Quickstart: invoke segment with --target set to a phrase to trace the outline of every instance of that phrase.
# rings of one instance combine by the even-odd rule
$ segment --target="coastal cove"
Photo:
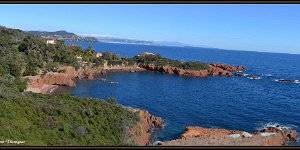
[[[296,25],[300,25],[300,5],[284,4],[279,5],[267,4],[219,4],[215,5],[173,4],[154,5],[150,4],[96,4],[90,5],[80,4],[30,5],[18,5],[6,4],[1,7],[0,46],[0,147],[22,148],[39,147],[61,147],[78,148],[82,147],[105,148],[172,148],[209,147],[294,148],[300,147],[300,28]]]
[[[109,44],[97,43],[92,46],[100,52],[107,51],[114,51],[119,53],[123,56],[131,56],[135,55],[139,52],[146,51],[152,52],[161,51],[162,56],[180,60],[198,60],[206,62],[211,62],[226,63],[232,65],[236,65],[251,66],[243,73],[256,75],[262,78],[261,80],[252,80],[246,77],[229,77],[188,78],[154,72],[122,73],[109,73],[100,77],[107,80],[108,82],[100,80],[81,80],[77,82],[77,86],[69,90],[71,95],[86,97],[102,98],[115,97],[120,104],[148,110],[152,114],[162,117],[166,122],[165,128],[154,135],[159,141],[171,140],[179,137],[186,127],[192,125],[206,127],[214,127],[252,132],[265,126],[279,124],[299,131],[299,123],[297,119],[299,116],[299,104],[297,95],[293,94],[299,92],[299,84],[293,83],[281,83],[274,81],[277,79],[297,79],[300,75],[300,70],[294,67],[299,65],[298,59],[299,55],[265,53],[216,50],[212,49],[192,48],[160,47],[133,45]],[[88,45],[91,43],[75,43],[82,46]],[[224,53],[227,57],[221,57]],[[176,51],[173,49],[181,49]]]

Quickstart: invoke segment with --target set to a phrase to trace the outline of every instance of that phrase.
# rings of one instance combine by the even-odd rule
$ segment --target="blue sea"
[[[164,141],[178,138],[187,126],[198,126],[231,129],[252,132],[270,125],[278,125],[297,130],[300,134],[300,84],[296,83],[286,83],[276,82],[277,79],[300,79],[300,55],[292,54],[269,53],[261,52],[237,51],[208,48],[155,46],[119,44],[97,43],[69,42],[85,47],[92,46],[96,50],[100,52],[107,51],[119,53],[122,56],[134,56],[146,51],[160,54],[164,57],[180,60],[189,61],[196,61],[220,63],[225,63],[231,65],[241,65],[249,68],[244,73],[261,77],[261,80],[252,80],[246,77],[216,77],[198,78],[184,77],[154,72],[122,73],[110,73],[102,77],[112,82],[105,82],[98,80],[84,80],[78,81],[77,86],[71,90],[70,94],[75,96],[101,98],[106,99],[110,97],[116,97],[119,104],[148,110],[151,114],[162,117],[165,121],[166,125],[164,129],[160,130],[155,134],[156,140]],[[293,143],[290,145],[300,145],[299,143]]]

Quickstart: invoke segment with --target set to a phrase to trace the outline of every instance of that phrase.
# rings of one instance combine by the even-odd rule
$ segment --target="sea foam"
[[[281,130],[283,129],[287,129],[289,130],[295,128],[299,127],[298,126],[289,124],[285,125],[279,124],[281,123],[270,122],[265,124],[260,124],[260,127],[256,128],[256,130],[260,130],[270,128],[268,127],[273,127],[277,128]]]

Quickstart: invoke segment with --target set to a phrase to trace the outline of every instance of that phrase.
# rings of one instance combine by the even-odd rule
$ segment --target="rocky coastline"
[[[37,93],[50,94],[55,89],[59,86],[65,86],[72,87],[76,86],[76,80],[85,79],[91,80],[95,78],[96,75],[103,75],[109,72],[130,72],[151,71],[155,71],[170,74],[176,74],[180,76],[193,77],[221,76],[232,76],[233,72],[239,71],[246,70],[246,68],[242,66],[238,66],[236,67],[224,64],[210,64],[211,68],[204,70],[187,70],[175,67],[169,66],[164,66],[160,67],[153,64],[144,65],[138,66],[139,65],[128,66],[122,65],[110,66],[104,65],[104,67],[88,68],[90,67],[83,67],[77,70],[71,66],[61,66],[57,68],[57,72],[47,72],[43,70],[39,71],[38,75],[34,76],[25,76],[28,80],[28,85],[26,91],[29,91]]]
[[[237,71],[241,71],[246,70],[246,68],[242,66],[236,66],[236,67],[225,64],[210,64],[210,68],[205,70],[188,70],[180,68],[169,66],[157,66],[153,64],[148,64],[146,65],[142,65],[143,68],[150,71],[155,71],[170,74],[176,74],[180,76],[195,77],[199,77],[218,76],[232,76],[233,73]]]
[[[43,73],[42,69],[39,74],[35,76],[26,76],[28,83],[26,91],[34,92],[35,93],[50,94],[60,86],[65,86],[72,87],[76,86],[76,80],[85,79],[91,80],[95,78],[96,75],[103,75],[109,72],[133,72],[144,71],[146,70],[137,66],[120,66],[101,68],[82,68],[76,71],[74,67],[68,66],[62,66],[57,68],[58,72],[49,72]],[[164,126],[164,122],[162,118],[151,115],[148,111],[130,107],[124,106],[130,110],[138,113],[140,119],[134,127],[129,129],[129,134],[132,136],[128,140],[133,142],[139,146],[145,146],[151,144],[152,140],[151,138],[151,134],[154,128],[161,128]]]
[[[76,85],[76,80],[86,79],[90,80],[94,79],[96,75],[103,75],[107,73],[108,72],[121,72],[125,71],[132,72],[143,71],[144,69],[136,67],[115,67],[107,68],[109,67],[104,68],[102,67],[94,68],[84,67],[86,68],[81,68],[78,70],[71,66],[61,66],[57,68],[57,72],[46,72],[42,70],[39,71],[38,75],[34,76],[29,76],[23,77],[28,79],[28,82],[26,91],[30,91],[36,93],[50,94],[50,93],[54,91],[52,90],[58,86],[62,86],[75,87]]]
[[[232,76],[233,73],[239,71],[246,70],[246,68],[242,66],[236,66],[236,67],[224,64],[210,64],[210,68],[206,70],[186,70],[179,68],[168,66],[159,67],[152,64],[140,66],[122,66],[95,68],[82,68],[76,71],[74,67],[66,66],[62,66],[58,68],[58,72],[52,72],[40,73],[35,76],[28,76],[24,78],[29,79],[28,84],[27,91],[38,93],[49,94],[53,92],[58,86],[67,86],[72,87],[76,86],[76,80],[85,79],[91,80],[95,78],[96,75],[103,75],[109,72],[127,72],[150,71],[155,71],[170,74],[176,74],[180,76],[193,77],[222,76]],[[236,130],[232,130],[197,127],[187,127],[185,132],[181,136],[180,138],[175,140],[162,142],[157,142],[153,145],[170,146],[278,146],[285,145],[290,141],[297,141],[297,132],[293,130],[282,129],[273,127],[251,133]],[[129,140],[134,142],[139,146],[153,146],[152,136],[151,135],[154,128],[164,128],[164,122],[162,118],[151,115],[148,111],[130,107],[126,107],[134,112],[138,112],[140,119],[134,127],[129,129],[129,132],[131,136]]]
[[[268,127],[259,131],[254,132],[250,133],[244,131],[234,130],[230,130],[214,128],[206,128],[195,126],[188,126],[179,139],[163,142],[156,143],[159,145],[164,146],[282,146],[287,144],[288,142],[297,140],[298,134],[296,131],[278,127]]]
[[[135,126],[129,129],[129,132],[132,137],[128,139],[130,140],[137,144],[137,146],[148,146],[152,144],[153,143],[152,136],[152,132],[154,128],[163,128],[165,124],[163,119],[161,117],[157,117],[153,115],[151,115],[148,111],[135,108],[131,107],[126,107],[129,109],[134,112],[138,112],[140,119]]]

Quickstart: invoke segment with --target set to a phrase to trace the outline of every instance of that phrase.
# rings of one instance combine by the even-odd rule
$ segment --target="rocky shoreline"
[[[49,72],[42,74],[42,69],[39,74],[35,76],[29,76],[23,77],[28,79],[28,83],[26,91],[34,92],[35,93],[50,94],[60,87],[66,86],[67,87],[72,87],[76,86],[76,80],[85,79],[92,80],[98,74],[102,75],[108,72],[134,72],[145,71],[145,69],[137,66],[129,66],[131,67],[122,66],[102,68],[92,68],[94,69],[89,68],[79,69],[77,72],[74,67],[68,66],[63,66],[58,68],[58,72]],[[128,141],[132,141],[139,146],[145,146],[151,144],[152,140],[151,138],[151,134],[154,128],[161,128],[164,126],[164,122],[162,118],[151,115],[148,111],[130,107],[123,106],[134,112],[138,112],[139,117],[140,119],[134,127],[129,129],[129,133],[132,137]]]
[[[282,146],[286,144],[291,141],[297,141],[298,134],[296,131],[278,127],[268,127],[259,131],[254,132],[250,133],[244,131],[232,130],[221,129],[215,128],[206,128],[194,126],[186,127],[186,131],[182,134],[180,138],[175,140],[163,142],[155,143],[162,146]]]
[[[150,71],[155,71],[170,74],[176,74],[180,76],[193,77],[199,77],[218,76],[232,76],[232,72],[233,73],[237,71],[241,71],[246,70],[246,68],[242,66],[236,66],[236,67],[225,64],[210,64],[210,68],[205,70],[188,70],[180,68],[169,66],[165,66],[159,67],[161,66],[156,66],[153,64],[146,64],[148,65],[143,65],[142,67]]]
[[[129,133],[133,136],[129,139],[130,142],[130,140],[137,144],[137,146],[147,146],[152,144],[153,143],[152,136],[152,132],[154,128],[163,128],[165,124],[163,119],[161,117],[157,117],[150,114],[148,111],[135,108],[126,106],[128,107],[127,108],[134,112],[138,112],[139,114],[140,119],[135,126],[129,129]]]
[[[102,75],[106,74],[108,72],[130,72],[151,71],[155,71],[170,74],[176,74],[180,76],[195,77],[220,76],[232,76],[232,73],[238,71],[246,70],[246,68],[242,66],[238,66],[236,67],[224,64],[210,64],[211,68],[204,70],[187,70],[175,67],[167,66],[160,67],[153,64],[147,64],[149,65],[136,66],[138,65],[128,66],[123,65],[109,66],[105,65],[104,67],[92,68],[87,67],[81,68],[77,71],[74,67],[68,66],[61,66],[57,68],[57,72],[47,72],[40,70],[38,75],[34,76],[25,76],[29,80],[28,85],[26,91],[29,91],[37,93],[50,94],[58,86],[65,86],[72,87],[76,86],[76,80],[85,79],[91,80],[95,78],[95,76],[99,74]]]
[[[186,70],[179,68],[168,66],[159,67],[152,64],[148,64],[140,67],[138,66],[121,66],[98,68],[82,68],[76,71],[75,68],[68,66],[63,66],[58,68],[58,72],[48,72],[43,74],[41,73],[35,76],[28,76],[24,78],[29,79],[28,84],[27,91],[29,91],[37,93],[50,94],[60,86],[65,86],[72,87],[76,86],[76,80],[85,79],[93,79],[98,74],[102,75],[108,72],[128,72],[151,71],[155,71],[170,74],[176,74],[180,76],[195,77],[220,76],[231,76],[235,72],[244,70],[247,68],[240,66],[235,67],[224,64],[210,64],[212,68],[205,70]],[[241,131],[221,129],[196,127],[187,127],[186,131],[182,134],[180,138],[175,140],[162,142],[156,142],[154,145],[168,146],[278,146],[285,145],[290,141],[295,141],[297,138],[297,132],[293,130],[274,128],[268,128],[263,131],[258,131],[253,133],[249,133]],[[139,113],[140,119],[134,127],[128,130],[131,136],[129,140],[133,141],[139,146],[153,145],[151,137],[152,132],[154,128],[164,128],[164,122],[162,118],[151,115],[148,111],[130,107],[125,107],[132,111]]]
[[[71,66],[61,66],[57,68],[57,72],[47,72],[43,70],[39,71],[38,75],[34,76],[29,76],[23,77],[28,79],[28,82],[27,91],[31,91],[37,93],[49,94],[49,89],[53,88],[53,85],[60,86],[76,87],[76,81],[78,80],[85,79],[92,80],[94,79],[96,75],[103,75],[107,73],[108,72],[134,72],[145,71],[145,69],[137,66],[123,66],[103,67],[91,68],[87,67],[81,68],[78,70]]]

